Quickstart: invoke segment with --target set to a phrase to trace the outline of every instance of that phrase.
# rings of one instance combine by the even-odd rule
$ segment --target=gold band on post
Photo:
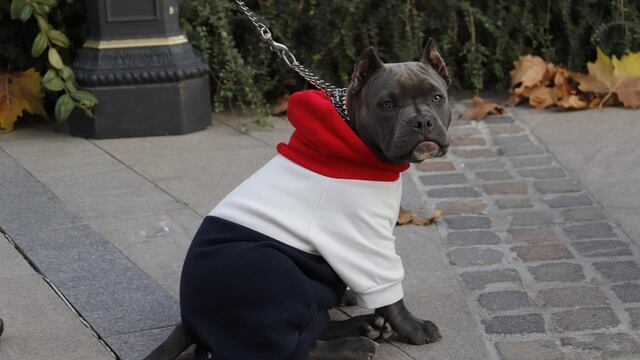
[[[153,38],[127,39],[117,40],[103,40],[99,41],[90,39],[86,40],[83,46],[86,48],[105,49],[125,48],[142,47],[168,46],[181,44],[189,42],[185,35],[178,35],[169,37]]]

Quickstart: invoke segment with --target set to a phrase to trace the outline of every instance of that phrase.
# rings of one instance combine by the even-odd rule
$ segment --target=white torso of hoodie
[[[281,155],[278,155],[224,198],[212,211],[210,215],[225,219],[259,232],[305,252],[322,256],[347,285],[358,295],[358,301],[361,306],[372,309],[395,303],[403,297],[402,283],[404,271],[400,257],[396,254],[393,231],[399,211],[402,188],[402,178],[392,182],[342,179],[331,178],[311,171],[293,162]]]

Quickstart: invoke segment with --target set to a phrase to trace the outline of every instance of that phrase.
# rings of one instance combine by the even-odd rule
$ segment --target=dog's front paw
[[[425,320],[414,319],[404,322],[401,326],[395,329],[396,334],[401,338],[401,340],[410,344],[419,345],[436,342],[442,338],[441,334],[437,326],[433,322]]]
[[[393,330],[390,325],[382,316],[374,314],[368,314],[354,317],[350,319],[342,321],[332,321],[319,338],[323,340],[327,340],[350,337],[366,337],[372,340],[381,340],[390,338],[393,334]]]
[[[390,338],[394,333],[390,323],[389,323],[381,316],[374,316],[372,321],[369,322],[365,327],[365,334],[369,339],[378,341],[382,340],[386,340]]]

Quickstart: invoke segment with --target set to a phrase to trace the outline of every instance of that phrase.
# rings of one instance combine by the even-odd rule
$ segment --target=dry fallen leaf
[[[511,86],[510,90],[511,96],[509,103],[516,104],[520,102],[524,97],[529,97],[529,92],[533,89],[546,84],[552,79],[555,73],[555,66],[548,62],[537,56],[527,55],[519,58],[514,64],[514,70],[510,72],[511,78]]]
[[[583,100],[577,95],[570,95],[566,97],[558,100],[557,99],[555,104],[560,107],[564,109],[579,110],[586,109],[590,107],[590,103]]]
[[[462,117],[475,120],[481,120],[492,114],[504,114],[504,108],[496,103],[486,103],[480,96],[475,96],[473,99],[473,105],[471,109],[461,114],[461,118]]]
[[[532,89],[528,92],[529,104],[537,109],[543,109],[550,106],[555,104],[555,100],[554,95],[553,88],[548,87],[541,85]]]
[[[289,94],[286,94],[277,100],[275,104],[271,107],[271,115],[279,115],[284,114],[287,112],[288,106]]]
[[[442,217],[442,209],[437,208],[431,216],[424,217],[417,215],[416,211],[410,212],[401,207],[399,216],[397,221],[397,225],[405,225],[410,223],[414,225],[421,226],[431,225],[440,221]]]
[[[400,208],[400,212],[397,221],[397,225],[404,225],[410,223],[413,219],[414,214],[413,213],[408,211],[401,207]]]
[[[40,87],[41,77],[33,68],[20,73],[0,73],[0,129],[4,129],[12,132],[15,121],[26,111],[33,114],[38,114],[46,117],[46,113],[43,108],[41,86]]]
[[[588,74],[575,74],[574,78],[580,83],[579,88],[584,92],[592,92],[605,95],[604,99],[600,104],[601,108],[613,94],[616,94],[621,103],[626,107],[635,108],[640,108],[640,52],[625,55],[619,60],[615,55],[611,58],[607,57],[602,50],[597,48],[597,58],[595,63],[588,63]]]

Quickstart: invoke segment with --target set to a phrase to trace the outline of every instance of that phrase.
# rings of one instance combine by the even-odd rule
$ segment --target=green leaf
[[[60,31],[58,30],[48,30],[47,34],[50,40],[56,45],[65,48],[69,47],[70,43],[70,42],[66,35]]]
[[[10,9],[11,19],[16,19],[20,18],[21,12],[22,14],[23,8],[27,5],[21,0],[13,0],[11,4]]]
[[[75,105],[71,97],[67,94],[60,96],[57,102],[55,108],[55,115],[58,122],[65,122],[68,118],[75,106]]]
[[[33,3],[32,5],[34,8],[36,14],[41,15],[46,15],[49,13],[50,9],[50,7],[49,6],[37,3]]]
[[[32,7],[26,3],[23,7],[19,17],[22,22],[25,22],[32,16],[33,12],[33,7]]]
[[[58,69],[62,69],[64,65],[60,56],[58,52],[55,48],[50,48],[48,52],[48,59],[50,63],[54,68]]]
[[[76,100],[80,102],[91,104],[96,104],[98,103],[98,99],[91,93],[86,91],[76,91],[71,93],[71,97]]]
[[[41,32],[40,31],[36,37],[33,43],[31,53],[34,58],[38,57],[43,53],[46,48],[47,44],[46,37],[45,33]]]
[[[63,80],[64,79],[66,81],[71,81],[75,80],[75,75],[72,69],[69,67],[65,65],[61,70],[61,75]]]
[[[82,106],[80,107],[82,110],[88,117],[93,118],[94,116],[94,115],[91,110],[92,109]]]
[[[37,0],[38,3],[49,6],[49,7],[53,7],[57,5],[57,0]]]
[[[51,29],[51,25],[48,22],[46,18],[41,15],[36,14],[35,16],[36,18],[41,31],[47,31]]]
[[[71,92],[75,92],[77,91],[77,87],[75,81],[64,81],[65,87]]]
[[[45,74],[42,79],[42,81],[43,83],[49,81],[54,78],[58,77],[56,70],[52,69],[49,69]]]
[[[43,86],[47,89],[53,91],[60,91],[64,89],[64,82],[56,75],[55,74],[53,78],[47,79],[43,78],[42,83]]]

